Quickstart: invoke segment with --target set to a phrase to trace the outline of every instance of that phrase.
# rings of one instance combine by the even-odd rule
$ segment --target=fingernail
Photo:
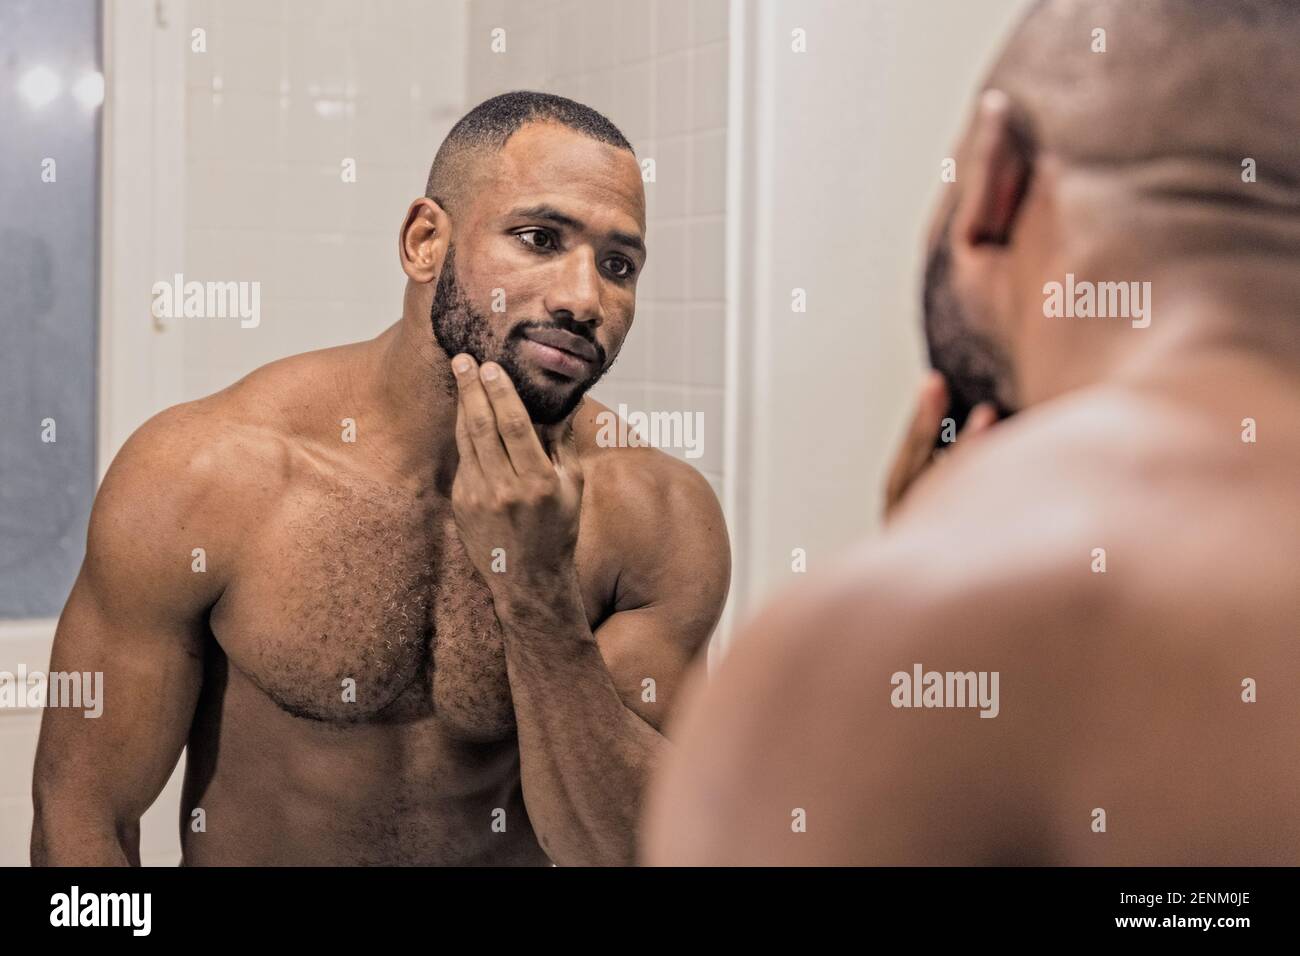
[[[498,368],[493,364],[489,364],[482,366],[480,370],[482,379],[486,381],[490,381],[495,380],[498,376]]]
[[[453,369],[458,373],[464,373],[470,368],[470,361],[468,357],[464,355],[459,355],[452,361]]]

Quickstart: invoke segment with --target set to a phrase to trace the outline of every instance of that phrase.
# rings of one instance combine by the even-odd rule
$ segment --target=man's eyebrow
[[[514,209],[509,217],[518,218],[544,220],[561,226],[580,231],[586,227],[584,223],[548,205],[537,205]],[[610,234],[610,239],[615,243],[629,247],[644,254],[645,248],[644,243],[639,235],[617,231]]]
[[[576,229],[582,229],[583,225],[580,221],[573,218],[548,205],[536,205],[528,207],[518,208],[511,212],[510,217],[547,220],[556,224]]]
[[[615,243],[629,247],[640,253],[645,253],[645,248],[644,243],[638,235],[620,232],[615,232],[611,234],[611,238]]]

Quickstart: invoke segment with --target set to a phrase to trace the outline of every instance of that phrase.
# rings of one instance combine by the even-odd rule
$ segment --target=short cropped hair
[[[629,141],[609,119],[594,109],[562,96],[534,91],[513,91],[490,98],[473,108],[455,124],[442,143],[432,164],[426,186],[426,196],[446,208],[455,201],[465,168],[464,158],[476,151],[500,152],[512,135],[529,122],[548,122],[562,125],[592,139],[634,153]]]

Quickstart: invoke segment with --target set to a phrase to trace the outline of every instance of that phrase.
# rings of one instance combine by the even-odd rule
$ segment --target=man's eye
[[[621,257],[612,257],[606,260],[606,269],[617,278],[624,279],[629,278],[635,273],[635,266],[631,261]]]
[[[554,237],[547,230],[539,229],[530,229],[515,234],[517,239],[525,245],[540,250],[553,250],[556,246]]]

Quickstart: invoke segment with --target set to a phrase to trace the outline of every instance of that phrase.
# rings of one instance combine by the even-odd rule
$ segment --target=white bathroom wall
[[[829,564],[837,551],[877,529],[881,486],[922,368],[919,297],[924,229],[939,193],[941,161],[950,155],[978,79],[1024,0],[863,0],[859,2],[737,1],[733,38],[737,99],[733,107],[729,246],[733,260],[729,301],[734,384],[732,532],[734,541],[733,610],[742,616],[792,579],[792,551],[804,548],[810,573]],[[806,293],[806,312],[791,311],[795,288]],[[806,51],[792,48],[801,29]]]
[[[32,776],[41,715],[40,707],[9,707],[0,708],[0,853],[0,866],[24,866],[28,864],[32,817]],[[50,644],[53,632],[53,621],[5,621],[0,624],[0,672],[17,675],[26,670],[29,676],[28,687],[43,682],[31,680],[31,671],[44,672],[48,666]],[[26,695],[27,687],[16,683],[18,690]]]
[[[427,171],[440,141],[464,109],[466,0],[190,0],[188,27],[206,30],[206,52],[186,55],[185,199],[185,277],[261,282],[261,323],[256,329],[221,320],[189,320],[184,323],[184,398],[195,398],[219,390],[254,368],[285,355],[372,337],[400,316],[404,278],[397,260],[397,233],[410,201],[423,193]],[[355,182],[343,181],[344,163],[355,162]]]
[[[703,434],[699,457],[686,457],[684,448],[663,448],[696,466],[722,495],[724,437],[724,238],[728,33],[728,0],[611,0],[597,4],[572,0],[477,0],[470,6],[468,96],[471,105],[508,90],[531,89],[565,95],[604,113],[624,132],[641,160],[654,159],[655,180],[646,184],[648,262],[639,282],[635,322],[613,369],[591,394],[616,410],[621,402],[631,411],[702,412]],[[494,30],[504,30],[504,50],[493,51]]]

